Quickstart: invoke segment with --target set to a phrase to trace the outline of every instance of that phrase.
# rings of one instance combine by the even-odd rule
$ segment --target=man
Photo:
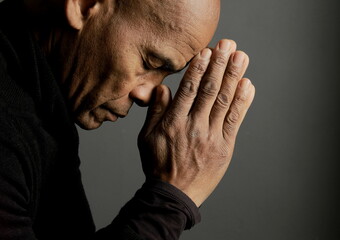
[[[237,132],[254,96],[254,87],[248,79],[242,78],[249,62],[246,54],[236,50],[236,44],[229,40],[221,40],[214,50],[205,48],[211,39],[218,23],[220,7],[219,0],[144,0],[51,0],[47,1],[19,0],[5,0],[0,6],[0,154],[0,239],[178,239],[182,231],[190,228],[201,220],[198,209],[215,188],[228,168]],[[81,182],[78,155],[78,137],[72,120],[85,129],[96,129],[105,121],[116,121],[118,117],[125,117],[134,102],[142,106],[149,106],[146,122],[139,136],[139,145],[146,181],[143,186],[123,208],[110,225],[96,232]],[[184,68],[190,62],[189,67],[173,100],[168,88],[161,84],[165,77]]]

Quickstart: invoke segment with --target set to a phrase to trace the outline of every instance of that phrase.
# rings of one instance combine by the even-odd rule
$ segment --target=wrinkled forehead
[[[145,56],[151,56],[165,65],[171,66],[170,69],[174,69],[173,73],[184,68],[191,59],[200,51],[208,45],[216,29],[219,17],[219,0],[122,0],[120,8],[123,14],[121,19],[125,22],[127,21],[129,25],[123,24],[123,25],[132,29],[136,32],[135,41],[139,46],[138,47]]]
[[[216,29],[219,17],[219,13],[220,9],[219,0],[126,0],[122,3],[126,5],[130,18],[136,19],[136,22],[141,28],[145,27],[144,31],[158,37],[160,41],[171,41],[180,48],[185,48],[190,47],[192,54],[196,54],[209,43]]]
[[[190,34],[199,41],[205,41],[199,37],[205,35],[212,36],[217,26],[220,8],[218,0],[149,0],[151,4],[146,7],[145,19],[146,18],[160,28],[173,34],[177,33],[182,34]]]

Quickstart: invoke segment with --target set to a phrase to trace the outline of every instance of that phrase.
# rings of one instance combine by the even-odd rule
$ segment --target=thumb
[[[165,85],[160,85],[155,88],[154,96],[153,100],[148,109],[146,120],[143,127],[142,131],[144,132],[145,136],[149,135],[162,119],[164,115],[171,103],[172,98],[170,89]]]

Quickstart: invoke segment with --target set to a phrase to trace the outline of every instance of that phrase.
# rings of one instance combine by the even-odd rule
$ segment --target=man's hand
[[[149,107],[147,119],[139,136],[139,146],[144,172],[147,178],[157,178],[173,185],[186,193],[199,207],[212,192],[225,174],[231,159],[238,130],[255,95],[255,89],[250,80],[243,77],[249,62],[248,56],[244,53],[236,50],[236,44],[230,40],[221,40],[214,50],[205,49],[193,59],[187,71],[173,100],[171,100],[171,94],[168,88],[162,84],[156,90],[156,98],[154,104]]]

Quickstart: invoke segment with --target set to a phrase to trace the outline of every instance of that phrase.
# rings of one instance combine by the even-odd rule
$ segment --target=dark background
[[[230,38],[236,41],[240,49],[248,53],[252,62],[246,76],[252,80],[257,90],[255,101],[240,131],[233,160],[225,177],[217,189],[201,208],[202,222],[193,229],[184,233],[181,239],[279,240],[340,240],[340,224],[339,193],[340,189],[339,144],[340,131],[339,126],[339,55],[340,51],[339,16],[340,4],[339,0],[222,0],[222,12],[220,24],[211,47],[221,38]],[[144,119],[146,109],[134,107],[127,118],[114,124],[106,124],[98,130],[87,132],[80,130],[80,152],[82,163],[83,180],[97,226],[100,228],[110,223],[123,205],[129,200],[144,181],[136,143],[136,138]],[[182,75],[178,73],[165,81],[175,90]]]

